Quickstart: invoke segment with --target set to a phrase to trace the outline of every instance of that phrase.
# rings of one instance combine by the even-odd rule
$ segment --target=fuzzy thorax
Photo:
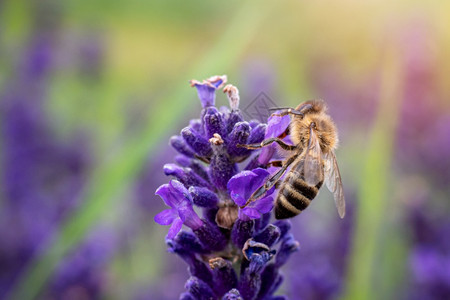
[[[316,125],[314,130],[316,134],[319,139],[320,146],[323,153],[327,153],[335,150],[338,144],[338,138],[337,131],[336,127],[334,123],[328,115],[322,112],[312,113],[307,113],[303,118],[299,116],[294,116],[290,126],[290,132],[291,138],[294,144],[305,149],[308,145],[310,134],[310,126],[313,121]]]

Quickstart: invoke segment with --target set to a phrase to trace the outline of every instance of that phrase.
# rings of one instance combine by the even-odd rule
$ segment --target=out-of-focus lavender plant
[[[439,68],[436,53],[431,50],[434,37],[428,25],[422,19],[414,19],[410,21],[415,25],[402,32],[402,37],[405,42],[415,45],[407,50],[404,57],[404,95],[398,131],[396,163],[400,170],[404,173],[406,178],[404,182],[413,182],[408,195],[408,199],[404,199],[407,204],[406,224],[410,231],[411,247],[408,257],[408,265],[409,275],[406,281],[405,297],[409,299],[448,299],[450,295],[450,244],[448,238],[450,231],[450,223],[443,212],[449,208],[446,196],[442,197],[441,193],[448,194],[448,183],[450,179],[450,161],[446,158],[450,150],[450,112],[445,105],[447,95],[439,87]],[[445,201],[439,203],[440,198]]]
[[[446,215],[438,214],[429,208],[425,208],[423,203],[416,203],[409,209],[408,216],[409,230],[411,238],[411,250],[408,257],[409,267],[409,278],[405,292],[406,299],[450,299],[450,242],[448,238],[450,234],[450,222]],[[420,200],[429,202],[431,199],[425,195],[425,198]]]
[[[407,262],[408,278],[406,282],[405,297],[409,299],[448,299],[450,295],[450,244],[448,238],[450,231],[450,224],[444,211],[448,211],[448,183],[450,179],[450,162],[447,158],[450,150],[450,112],[447,100],[450,94],[439,84],[444,74],[441,70],[437,49],[435,48],[436,38],[431,24],[421,17],[415,16],[407,20],[406,26],[400,29],[399,42],[410,45],[403,54],[403,98],[397,135],[396,165],[402,174],[403,181],[408,187],[404,201],[406,205],[406,223],[410,233],[410,249]]]
[[[117,248],[119,247],[116,233],[109,228],[99,228],[89,234],[85,240],[77,249],[61,262],[51,279],[46,294],[43,298],[54,299],[101,299],[107,289],[110,285],[108,270],[107,266],[113,257]]]
[[[86,137],[75,133],[69,142],[64,142],[58,139],[46,110],[48,87],[52,76],[57,68],[55,63],[59,34],[58,29],[61,6],[51,1],[47,1],[35,6],[34,26],[29,40],[22,49],[10,78],[7,78],[0,95],[1,133],[1,179],[2,183],[0,221],[0,299],[7,295],[22,276],[33,258],[43,251],[62,223],[79,204],[90,169],[91,157]],[[102,288],[101,282],[106,278],[100,267],[105,265],[114,246],[111,231],[103,230],[94,238],[87,239],[80,248],[74,250],[69,256],[69,260],[63,262],[54,276],[49,279],[51,283],[43,294],[55,299],[61,299],[70,294],[81,292],[83,296],[92,299],[98,297]]]
[[[194,81],[190,82],[196,88],[203,107],[201,118],[192,120],[188,126],[182,130],[180,135],[171,138],[170,143],[180,154],[175,157],[176,164],[172,163],[164,165],[165,174],[174,178],[167,184],[160,186],[156,192],[164,201],[169,208],[155,216],[155,221],[162,225],[171,225],[166,241],[170,252],[177,254],[188,264],[191,276],[185,284],[186,292],[181,295],[181,299],[285,299],[281,296],[273,296],[284,278],[279,271],[281,266],[285,264],[292,252],[298,250],[298,244],[290,233],[290,222],[283,220],[270,224],[270,213],[273,207],[272,189],[262,198],[242,209],[240,208],[248,198],[271,174],[258,163],[253,151],[238,147],[239,144],[256,143],[263,141],[267,126],[256,121],[247,122],[243,120],[239,107],[239,96],[237,88],[228,84],[224,89],[227,94],[231,109],[223,107],[219,110],[215,106],[215,91],[226,83],[226,76],[214,76],[202,82]],[[182,230],[184,224],[190,231]],[[202,218],[198,214],[198,210],[202,210]]]
[[[354,214],[355,210],[353,205],[348,205],[346,211],[346,218],[335,224],[331,220],[322,224],[314,224],[314,219],[322,218],[312,211],[293,221],[293,232],[298,238],[301,246],[299,255],[295,255],[290,262],[288,270],[288,282],[289,296],[293,299],[336,299],[341,295],[344,289],[348,266],[350,250],[352,245],[353,226],[355,222]],[[349,204],[354,203],[354,201],[349,201]]]
[[[422,173],[441,188],[447,188],[450,177],[450,160],[446,158],[450,150],[450,109],[448,105],[449,94],[439,85],[443,75],[435,48],[436,37],[429,23],[421,18],[415,17],[410,19],[400,33],[400,40],[402,44],[413,45],[404,51],[403,62],[404,67],[403,74],[403,98],[397,135],[397,149],[396,158],[398,164],[405,173]]]

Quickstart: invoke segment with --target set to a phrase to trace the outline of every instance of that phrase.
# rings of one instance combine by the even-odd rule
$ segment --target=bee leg
[[[289,166],[289,165],[293,163],[297,157],[296,155],[292,156],[291,156],[282,167],[282,168],[275,173],[265,184],[264,187],[268,190],[274,186],[285,172]]]
[[[257,143],[255,144],[237,144],[237,147],[245,148],[248,149],[253,150],[262,148],[261,144],[257,144]]]
[[[275,184],[275,189],[278,189],[280,186],[282,182],[281,181],[277,181]]]
[[[241,208],[244,208],[251,203],[262,197],[267,191],[265,185],[263,185],[255,191],[252,195]]]
[[[286,144],[285,142],[278,138],[270,138],[263,141],[259,144],[249,144],[247,145],[243,144],[239,144],[236,146],[241,147],[248,149],[252,149],[252,150],[261,148],[271,144],[275,142],[279,144],[284,150],[292,151],[296,149],[296,146]]]
[[[290,157],[283,166],[282,168],[275,173],[272,177],[267,180],[264,185],[257,189],[250,197],[243,206],[239,208],[244,208],[252,202],[253,202],[260,198],[278,182],[281,177],[286,171],[289,166],[289,165],[293,163],[297,157],[295,154],[294,156]]]

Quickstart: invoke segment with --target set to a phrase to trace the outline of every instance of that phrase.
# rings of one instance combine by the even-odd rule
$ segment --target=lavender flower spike
[[[198,96],[200,100],[203,107],[214,106],[215,102],[215,90],[222,87],[226,83],[227,79],[227,75],[217,76],[217,75],[209,78],[200,82],[196,80],[191,80],[190,82],[191,86],[195,86],[197,88]]]
[[[169,183],[162,186],[156,191],[170,208],[160,213],[155,217],[155,221],[162,225],[173,224],[166,239],[169,252],[178,255],[187,263],[190,277],[185,286],[186,292],[182,294],[180,299],[187,300],[195,299],[258,300],[279,299],[273,296],[283,279],[278,269],[286,262],[295,245],[295,241],[286,240],[291,226],[286,221],[270,224],[271,211],[273,207],[272,188],[261,198],[240,209],[247,201],[255,190],[259,188],[271,174],[265,168],[256,168],[261,165],[257,160],[257,151],[240,147],[237,145],[261,142],[265,135],[267,126],[256,121],[246,122],[239,109],[239,93],[237,88],[229,84],[223,89],[228,96],[230,108],[223,108],[219,110],[214,106],[215,90],[225,83],[226,76],[216,76],[202,82],[191,81],[191,85],[196,86],[203,108],[200,119],[192,120],[186,128],[177,136],[171,138],[171,144],[179,154],[174,159],[176,163],[169,163],[164,166],[164,173],[173,178]],[[282,134],[287,126],[283,117],[281,122],[273,121],[269,134]],[[183,231],[179,232],[183,223],[191,228],[191,232]],[[193,209],[194,204],[202,213],[202,220]],[[281,249],[279,255],[275,249]],[[240,166],[247,166],[244,171]]]
[[[172,238],[180,231],[183,224],[195,230],[199,228],[203,225],[203,221],[196,214],[192,207],[192,199],[188,191],[179,181],[172,180],[167,184],[162,185],[158,188],[155,194],[160,196],[171,209],[164,210],[155,216],[154,221],[161,225],[167,225],[172,224],[167,237]]]

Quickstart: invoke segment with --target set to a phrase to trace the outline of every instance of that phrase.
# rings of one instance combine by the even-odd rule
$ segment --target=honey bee
[[[284,108],[278,113],[272,115],[279,116],[292,115],[291,122],[284,135],[289,134],[294,145],[287,144],[279,138],[270,138],[263,141],[259,144],[239,145],[248,149],[258,149],[276,142],[285,151],[287,158],[283,161],[275,161],[268,163],[281,168],[265,182],[263,186],[257,189],[243,207],[260,198],[275,185],[280,186],[274,209],[276,219],[284,219],[294,217],[307,208],[318,192],[324,182],[327,187],[333,194],[338,213],[342,219],[345,215],[345,202],[341,177],[334,152],[338,143],[338,134],[335,124],[327,113],[326,104],[321,100],[313,100],[302,103],[295,108]],[[281,177],[286,173],[285,177],[281,181]]]

